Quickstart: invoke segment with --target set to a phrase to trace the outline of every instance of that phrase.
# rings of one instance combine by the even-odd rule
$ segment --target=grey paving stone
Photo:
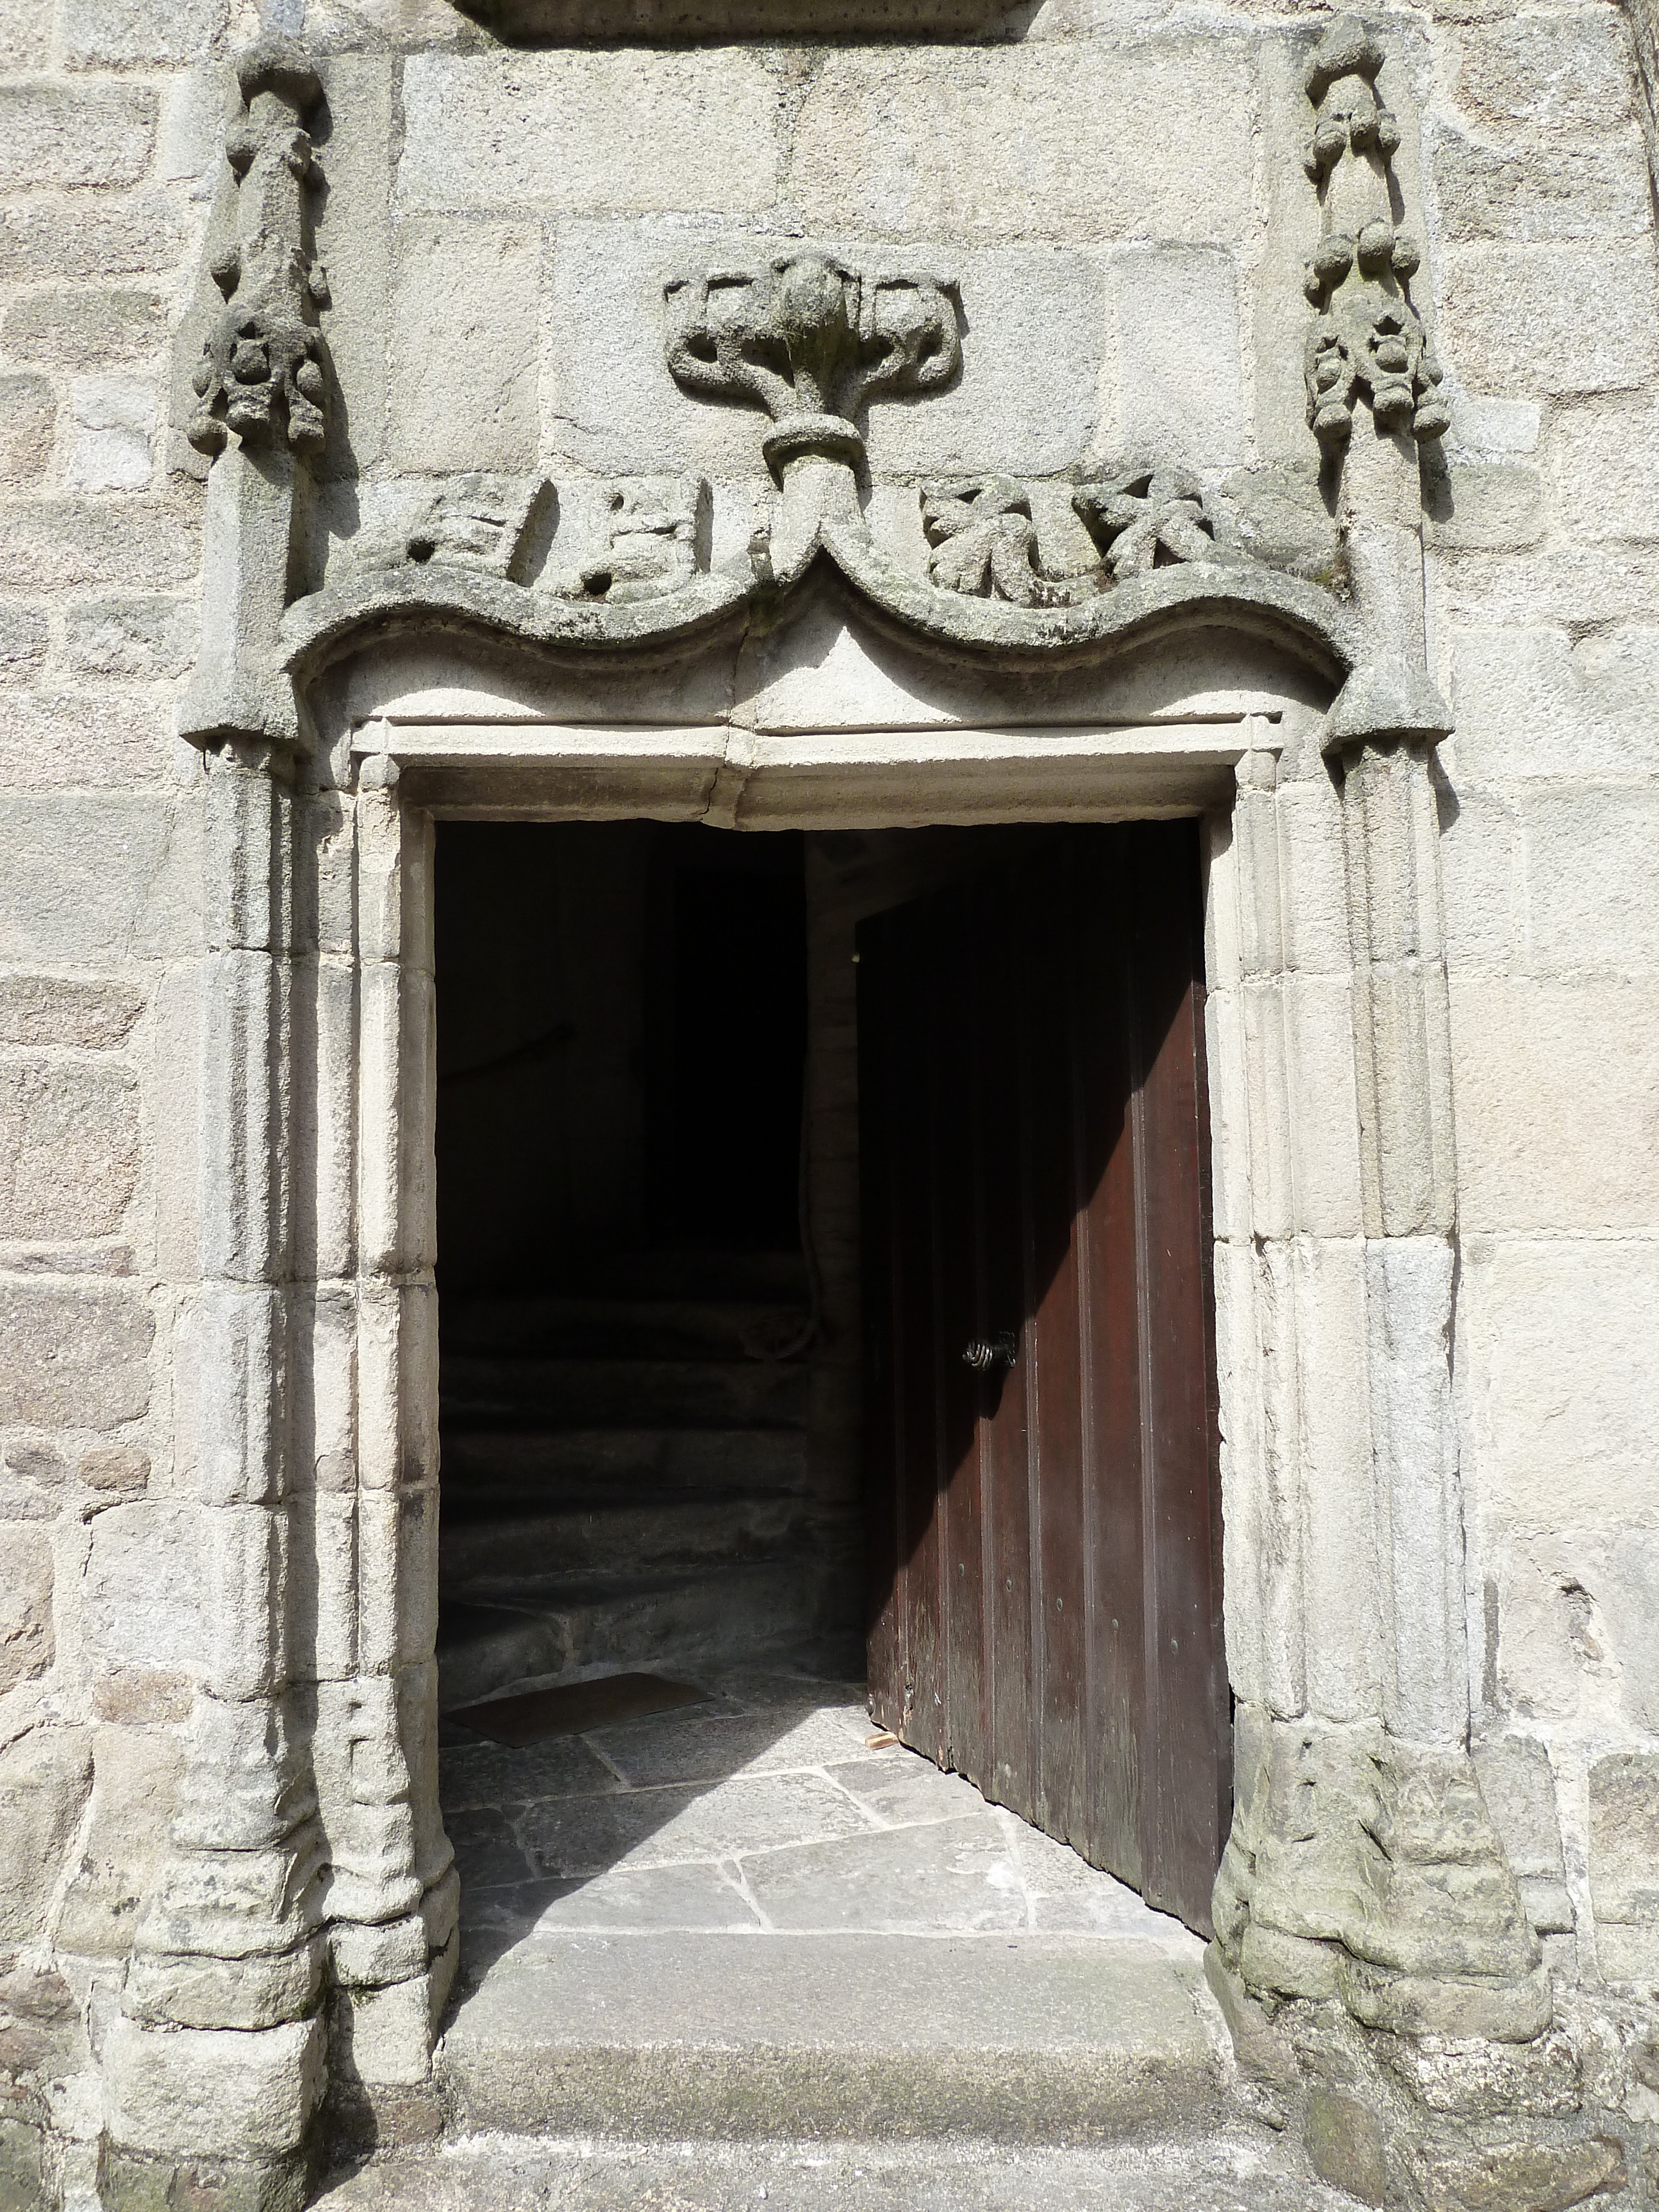
[[[560,1893],[544,1903],[531,1927],[529,1952],[534,1953],[534,1936],[547,1933],[591,1930],[752,1933],[762,1923],[738,1888],[736,1875],[708,1863],[650,1867],[617,1867],[583,1881],[554,1885]]]
[[[742,1714],[684,1713],[657,1716],[590,1732],[588,1740],[629,1784],[638,1786],[714,1780],[742,1773],[818,1766],[847,1758],[861,1742],[833,1711],[783,1705]],[[872,1732],[865,1718],[865,1737]]]
[[[446,1812],[585,1794],[599,1794],[619,1786],[612,1771],[579,1737],[562,1736],[518,1750],[472,1740],[441,1748],[440,1754],[440,1796]]]
[[[505,1813],[496,1807],[447,1813],[446,1826],[456,1854],[463,1890],[524,1882],[534,1873],[515,1837]]]
[[[1159,1943],[1194,1961],[1201,1956],[1201,1941],[1170,1916],[1155,1911],[1133,1889],[1090,1865],[1073,1850],[1005,1811],[1000,1817],[1030,1905],[1033,1925],[1053,1931],[1139,1936]]]
[[[944,1773],[916,1753],[896,1747],[834,1765],[831,1778],[885,1823],[894,1826],[957,1820],[985,1809],[985,1802],[973,1784],[959,1776]]]
[[[964,1818],[756,1855],[744,1861],[744,1873],[767,1920],[779,1929],[967,1933],[1024,1929],[1027,1917],[1024,1893],[1006,1839],[996,1819],[982,1809]]]
[[[787,1774],[737,1778],[708,1791],[683,1786],[549,1801],[526,1808],[517,1820],[518,1833],[538,1873],[593,1875],[625,1860],[636,1866],[737,1857],[741,1852],[865,1831],[868,1824],[857,1808],[821,1774]]]

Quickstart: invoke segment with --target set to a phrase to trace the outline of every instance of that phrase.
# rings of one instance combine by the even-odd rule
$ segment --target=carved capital
[[[329,300],[325,276],[312,250],[310,192],[316,177],[311,139],[304,125],[322,97],[320,82],[301,49],[273,35],[258,41],[239,58],[238,76],[245,111],[227,132],[226,158],[238,181],[236,240],[216,256],[211,272],[225,297],[192,378],[198,404],[186,432],[192,446],[212,456],[223,449],[233,430],[247,445],[282,443],[301,455],[319,451],[325,435],[326,367],[316,313]]]
[[[1384,56],[1368,27],[1352,16],[1339,18],[1322,36],[1306,71],[1305,88],[1317,114],[1304,165],[1322,198],[1322,237],[1304,268],[1304,292],[1318,313],[1306,341],[1304,365],[1309,425],[1327,451],[1340,451],[1351,434],[1355,405],[1362,394],[1369,398],[1378,428],[1434,440],[1448,428],[1449,416],[1439,391],[1443,373],[1407,288],[1422,259],[1416,240],[1396,227],[1393,156],[1401,141],[1399,123],[1377,96],[1376,82]]]
[[[872,398],[934,391],[955,377],[962,362],[959,308],[951,281],[927,275],[871,276],[811,249],[776,258],[762,271],[718,271],[673,279],[666,285],[668,368],[682,388],[696,397],[758,404],[774,421],[763,450],[775,471],[795,453],[811,453],[856,461],[864,447],[855,414]]]

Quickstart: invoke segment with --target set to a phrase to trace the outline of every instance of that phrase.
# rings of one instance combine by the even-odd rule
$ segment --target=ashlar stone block
[[[1659,533],[1659,398],[1645,393],[1624,395],[1557,410],[1551,424],[1550,447],[1555,502],[1561,525],[1582,538],[1653,540]]]
[[[46,1672],[53,1661],[54,1649],[52,1607],[54,1565],[50,1529],[41,1522],[32,1520],[25,1523],[0,1522],[0,1696]]]
[[[45,1918],[67,1852],[76,1835],[91,1779],[91,1756],[83,1732],[49,1727],[29,1731],[0,1750],[0,1942],[21,1945],[36,1941],[44,1932]]]
[[[1451,981],[1453,1073],[1462,1221],[1468,1231],[1645,1230],[1659,1224],[1659,1153],[1652,1139],[1653,1099],[1659,1091],[1659,978],[1636,984],[1454,973]]]
[[[183,595],[145,592],[105,595],[70,605],[65,615],[65,658],[78,674],[142,680],[175,678],[187,672],[194,659],[197,638],[197,610],[193,600]]]
[[[434,217],[408,221],[400,228],[392,313],[391,404],[394,459],[422,470],[528,468],[537,449],[537,359],[541,238],[536,225]]]
[[[1597,1948],[1603,1972],[1614,1980],[1650,1978],[1659,1965],[1659,1757],[1629,1752],[1603,1758],[1591,1766],[1589,1778],[1589,1867],[1592,1906],[1596,1920]]]
[[[1252,226],[1255,88],[1247,63],[1222,40],[1172,40],[1124,49],[1058,42],[980,50],[915,48],[901,73],[878,49],[833,54],[812,82],[796,126],[789,189],[808,224],[959,240],[1148,240],[1216,246],[1242,244]]]
[[[13,1281],[0,1285],[0,1340],[7,1348],[0,1367],[0,1419],[46,1427],[109,1428],[143,1416],[150,1401],[149,1354],[154,1334],[154,1317],[142,1293],[128,1285],[82,1284],[69,1285]]]
[[[11,488],[34,483],[43,476],[51,459],[57,414],[56,395],[49,380],[39,373],[0,376],[0,482]]]
[[[159,191],[122,198],[112,204],[76,195],[31,197],[0,211],[0,277],[9,282],[87,280],[101,283],[129,276],[175,274],[190,250],[192,234],[179,204]]]
[[[94,1775],[89,1820],[80,1859],[66,1892],[55,1934],[59,1948],[81,1955],[119,1959],[130,1953],[136,1921],[167,1833],[182,1771],[184,1747],[175,1735],[161,1729],[106,1726],[94,1729],[92,1741]]]
[[[1652,228],[1644,152],[1635,127],[1627,125],[1611,145],[1564,148],[1527,146],[1500,150],[1461,135],[1443,137],[1435,149],[1434,173],[1444,237],[1455,240],[1484,239],[1504,243],[1545,243],[1639,237]]]
[[[118,1066],[0,1058],[0,1226],[9,1238],[72,1240],[112,1234],[118,1229],[139,1177],[139,1084],[131,1071]]]
[[[46,82],[0,85],[0,190],[43,186],[131,185],[139,181],[149,165],[154,147],[159,99],[153,87],[107,82],[95,85],[60,85]]]
[[[64,60],[70,69],[113,69],[198,63],[222,40],[228,19],[228,0],[179,0],[165,8],[156,8],[151,0],[64,0],[59,26]]]
[[[1601,137],[1616,129],[1632,115],[1635,90],[1634,61],[1625,25],[1611,9],[1573,9],[1553,15],[1515,15],[1462,29],[1456,35],[1454,97],[1459,108],[1485,130],[1499,137],[1567,142]]]
[[[1438,333],[1442,349],[1462,380],[1475,388],[1501,395],[1566,394],[1630,389],[1649,380],[1658,335],[1652,250],[1644,242],[1627,245],[1447,247],[1443,258]]]
[[[399,199],[407,209],[556,210],[559,212],[757,212],[771,204],[776,186],[778,88],[761,57],[731,48],[703,53],[559,51],[484,57],[429,52],[410,56],[402,82],[405,140],[398,176]]]
[[[1582,975],[1587,970],[1647,978],[1659,971],[1659,903],[1650,895],[1653,856],[1659,836],[1659,789],[1615,786],[1563,787],[1528,793],[1522,801],[1529,961],[1534,973]]]

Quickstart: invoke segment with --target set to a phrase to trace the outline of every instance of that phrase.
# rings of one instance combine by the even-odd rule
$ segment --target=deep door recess
[[[1221,1644],[1220,1536],[1210,1273],[1199,851],[1196,824],[1176,823],[1045,829],[999,847],[1001,864],[865,921],[859,929],[860,1069],[872,1585],[868,1661],[873,1711],[883,1725],[1203,1932],[1231,1803],[1227,1686]]]

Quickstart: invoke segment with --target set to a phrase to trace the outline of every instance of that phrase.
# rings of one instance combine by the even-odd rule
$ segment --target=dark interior
[[[447,1708],[526,1680],[567,1680],[617,1667],[746,1661],[857,1663],[856,1583],[846,1526],[814,1488],[807,1416],[817,1318],[801,1239],[803,1070],[808,1032],[803,839],[626,821],[609,824],[441,824],[437,844],[438,1162],[442,1459],[441,1659]]]

